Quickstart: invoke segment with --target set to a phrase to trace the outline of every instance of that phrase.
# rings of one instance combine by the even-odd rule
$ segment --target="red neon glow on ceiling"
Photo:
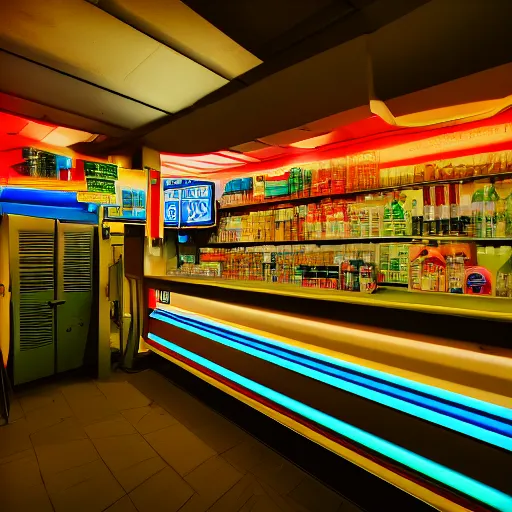
[[[417,127],[400,127],[389,124],[377,115],[373,115],[368,118],[334,130],[328,134],[315,137],[285,146],[272,146],[243,154],[229,151],[225,151],[204,155],[185,155],[161,154],[163,175],[184,177],[188,176],[214,179],[226,178],[267,171],[297,164],[329,159],[372,150],[382,150],[401,146],[433,137],[512,123],[512,107],[490,118],[466,122],[452,122],[443,124]],[[383,166],[411,165],[426,159],[429,155],[414,156],[407,154],[399,154],[396,159],[392,159]],[[488,144],[476,141],[475,146],[481,152],[512,148],[512,141],[490,141]],[[445,157],[452,158],[458,154],[471,154],[471,150],[467,148],[458,151],[448,148],[438,148],[430,153],[440,158]],[[387,151],[391,156],[393,151]]]

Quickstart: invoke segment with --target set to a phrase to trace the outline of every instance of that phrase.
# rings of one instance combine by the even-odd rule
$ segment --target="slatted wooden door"
[[[57,322],[57,373],[77,368],[83,365],[90,323],[93,287],[93,269],[92,265],[93,249],[93,227],[85,225],[58,223],[57,298],[66,302],[56,308]]]
[[[55,310],[48,304],[55,299],[55,255],[56,251],[55,236],[55,220],[37,219],[29,217],[9,216],[9,232],[10,266],[12,285],[13,324],[14,364],[14,384],[17,385],[53,374],[55,370]]]

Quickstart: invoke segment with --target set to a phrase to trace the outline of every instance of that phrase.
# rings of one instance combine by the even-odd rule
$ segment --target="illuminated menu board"
[[[98,192],[108,194],[115,195],[116,191],[115,181],[105,179],[93,178],[87,178],[87,192]]]
[[[106,163],[95,162],[83,161],[83,166],[84,172],[86,179],[91,178],[97,178],[109,180],[118,180],[118,169],[117,165]]]
[[[118,169],[117,165],[106,163],[87,161],[79,159],[77,162],[77,169],[78,173],[82,173],[86,181],[87,191],[112,195],[116,195],[116,181],[118,178]]]
[[[164,199],[164,226],[175,228],[202,228],[214,226],[216,221],[215,197],[214,183],[206,181],[198,181],[186,179],[163,179]]]

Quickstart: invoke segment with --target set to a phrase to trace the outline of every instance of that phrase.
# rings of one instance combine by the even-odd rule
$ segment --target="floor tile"
[[[30,455],[35,453],[33,449],[34,448],[29,448],[29,449],[17,452],[8,456],[0,458],[0,466],[4,464],[7,464],[12,462],[18,460],[28,457]]]
[[[1,497],[10,493],[21,493],[26,492],[31,488],[42,484],[39,468],[36,456],[33,450],[23,451],[24,457],[12,457],[10,462],[6,462],[0,465],[0,505],[1,503]]]
[[[168,466],[161,457],[157,456],[139,462],[132,466],[115,471],[114,475],[121,485],[122,485],[126,492],[130,492],[154,475],[166,467]]]
[[[282,512],[282,509],[273,501],[267,496],[259,496],[247,503],[241,508],[240,507],[240,512]],[[316,512],[323,512],[321,508]]]
[[[259,464],[253,467],[251,471],[257,478],[269,484],[280,494],[287,494],[297,487],[301,482],[305,480],[308,475],[296,466],[276,453],[274,458],[264,460]]]
[[[199,428],[211,422],[213,418],[219,417],[216,413],[184,391],[177,387],[162,376],[153,371],[149,370],[132,376],[130,382],[146,396],[161,406],[181,423],[190,428]]]
[[[98,474],[105,474],[105,470],[109,471],[104,462],[99,458],[91,462],[65,470],[51,473],[46,472],[43,476],[44,482],[50,495],[55,495],[81,483],[93,479]]]
[[[289,495],[282,495],[277,492],[274,488],[264,481],[258,479],[258,482],[261,486],[265,494],[270,497],[273,502],[278,505],[280,509],[284,512],[310,512],[307,508],[301,505],[295,501],[291,499]]]
[[[93,439],[93,442],[101,457],[109,467],[114,472],[134,465],[138,463],[156,456],[157,454],[144,438],[137,433],[121,436]]]
[[[25,415],[30,432],[32,433],[47,427],[60,423],[64,419],[73,417],[73,412],[67,403],[63,395],[60,393],[53,398],[52,402],[44,406],[28,411]]]
[[[237,483],[215,502],[208,512],[237,512],[248,502],[255,496],[266,494],[256,480],[252,475],[244,475]]]
[[[138,390],[128,382],[124,381],[125,382],[97,382],[96,385],[106,397],[112,406],[119,410],[138,408],[150,405],[151,401]]]
[[[179,423],[144,436],[162,458],[181,475],[185,475],[216,454],[217,453],[202,441],[184,426]]]
[[[119,500],[109,507],[105,512],[137,512],[137,510],[133,504],[129,496],[125,496]]]
[[[85,399],[89,399],[93,397],[103,396],[102,392],[98,388],[93,381],[87,380],[86,381],[72,382],[64,384],[60,387],[60,390],[70,405],[78,403]]]
[[[70,418],[62,419],[59,423],[45,428],[40,429],[30,435],[34,447],[38,447],[46,445],[60,444],[60,443],[79,440],[88,438],[85,431],[78,421],[74,418]]]
[[[37,446],[35,447],[41,471],[43,476],[64,471],[93,462],[99,458],[97,451],[91,441],[87,439],[83,439],[48,445]]]
[[[94,443],[100,455],[125,490],[129,492],[166,466],[165,462],[161,459],[153,449],[139,433],[106,438],[94,439]]]
[[[20,420],[1,427],[0,430],[0,459],[31,448],[33,447],[30,441],[28,425],[26,419],[20,419]]]
[[[122,488],[104,464],[98,464],[96,463],[90,466],[94,466],[94,471],[90,478],[83,479],[78,483],[69,486],[57,492],[50,492],[51,500],[56,512],[101,512],[120,499],[125,493]]]
[[[24,413],[25,414],[33,410],[50,405],[63,396],[57,386],[42,386],[40,387],[33,388],[24,392],[16,392],[16,396],[17,396]]]
[[[101,395],[85,397],[81,400],[73,401],[70,404],[74,414],[84,426],[86,426],[99,421],[117,416],[118,412],[109,402],[102,393]]]
[[[191,429],[194,433],[219,454],[224,452],[236,446],[250,438],[247,433],[224,418],[218,416],[214,421],[197,428]]]
[[[211,510],[211,502],[208,500],[202,497],[197,494],[194,494],[179,510],[179,512],[205,512]]]
[[[243,473],[250,471],[265,460],[275,457],[279,457],[275,452],[263,444],[252,438],[251,439],[240,444],[223,453],[222,456],[224,458],[239,471]]]
[[[47,493],[43,484],[42,483],[29,489],[29,491],[20,493],[9,493],[2,496],[2,512],[20,512],[22,511],[53,512],[53,508]]]
[[[111,437],[136,433],[136,431],[132,424],[120,415],[113,417],[90,424],[85,427],[85,431],[91,439],[95,439],[107,437]]]
[[[149,479],[130,493],[130,497],[139,512],[176,512],[191,498],[194,493],[187,483],[173,470],[167,467]]]
[[[25,414],[19,400],[15,398],[13,398],[10,403],[9,420],[10,422],[14,422],[24,417]]]
[[[207,460],[184,478],[200,497],[208,501],[212,504],[235,485],[243,476],[241,473],[219,456]]]
[[[167,427],[177,423],[177,420],[164,410],[162,407],[153,404],[149,406],[134,409],[130,409],[122,411],[123,416],[134,425],[137,430],[142,434],[148,434]]]
[[[305,480],[296,487],[293,491],[288,494],[290,498],[312,512],[320,511],[325,512],[337,512],[342,503],[341,497],[336,493],[322,484],[312,477],[308,476]]]

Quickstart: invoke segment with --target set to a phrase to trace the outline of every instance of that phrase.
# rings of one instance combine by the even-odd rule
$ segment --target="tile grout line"
[[[31,436],[29,433],[29,440],[31,444],[37,463],[40,477],[47,496],[53,511],[54,512],[56,510],[50,495],[46,486],[46,482],[45,481],[42,473],[38,455],[34,444],[31,438]]]

